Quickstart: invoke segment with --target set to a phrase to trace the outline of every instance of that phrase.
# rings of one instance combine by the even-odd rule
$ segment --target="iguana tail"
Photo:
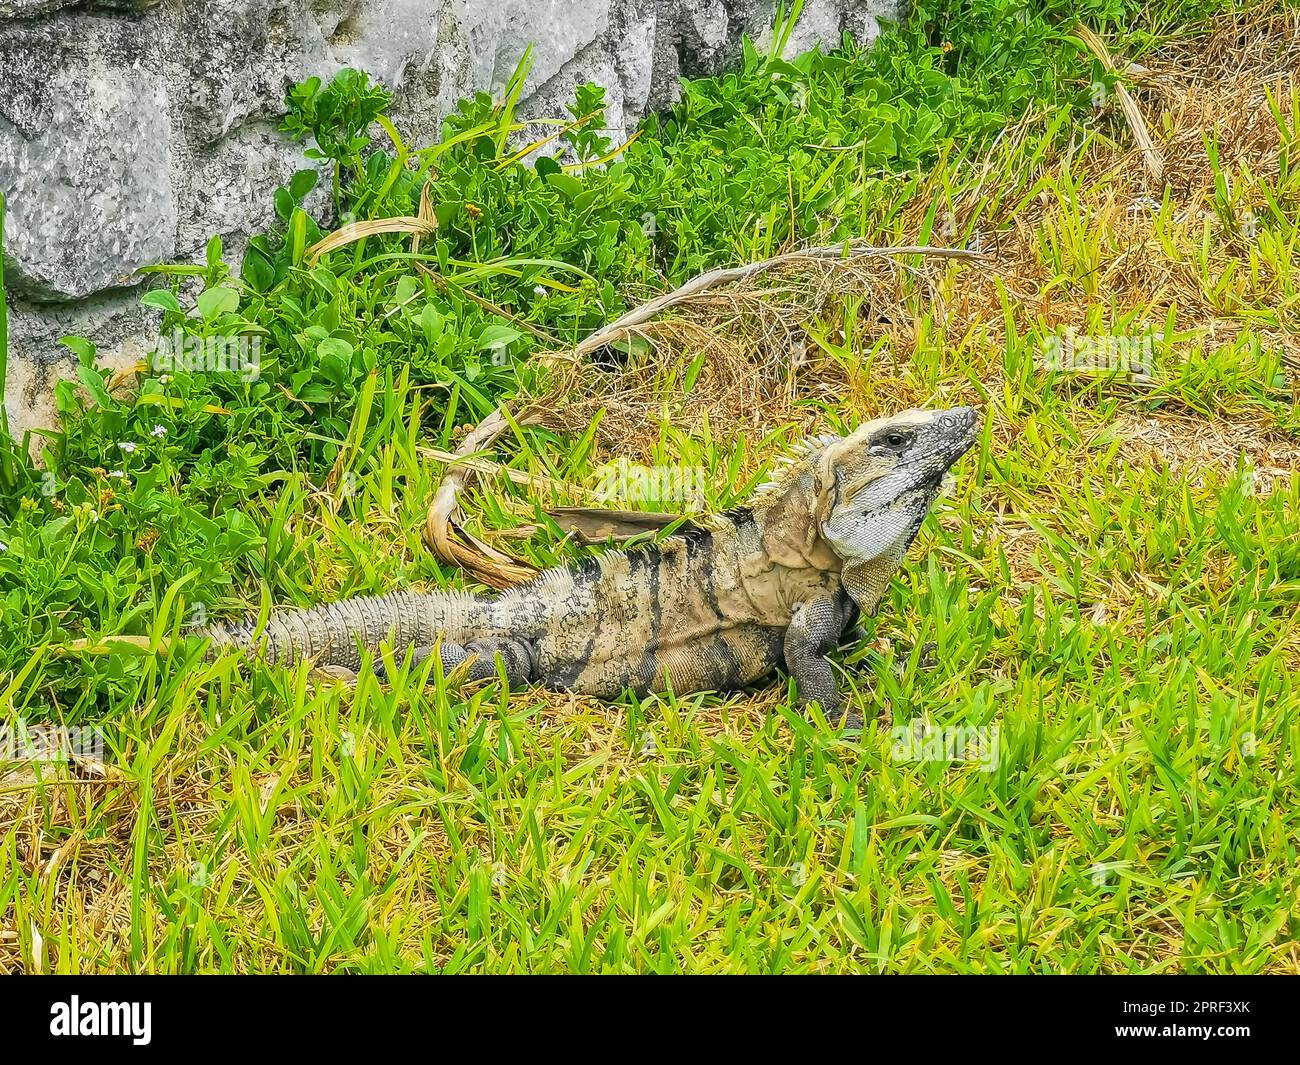
[[[339,666],[355,671],[360,668],[362,647],[377,652],[381,643],[391,646],[399,657],[410,647],[431,646],[440,639],[459,641],[486,634],[491,624],[488,601],[463,593],[422,593],[405,591],[379,596],[362,596],[303,610],[275,611],[260,630],[255,620],[214,625],[204,631],[215,647],[236,646],[257,654],[271,663],[291,664],[308,658],[318,666]]]

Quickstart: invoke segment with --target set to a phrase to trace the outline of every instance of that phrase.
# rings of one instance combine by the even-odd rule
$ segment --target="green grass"
[[[999,248],[999,266],[946,265],[864,295],[847,287],[803,322],[813,363],[766,436],[745,435],[703,396],[685,400],[690,372],[668,368],[657,382],[667,408],[697,402],[711,417],[623,442],[641,462],[703,468],[710,505],[740,498],[802,424],[844,425],[916,403],[976,402],[988,413],[979,447],[957,466],[958,487],[927,522],[866,640],[842,660],[869,726],[859,738],[796,711],[785,680],[745,694],[628,698],[612,704],[539,692],[451,691],[429,668],[351,687],[176,645],[171,653],[84,654],[66,649],[73,637],[148,634],[160,646],[209,614],[460,578],[437,565],[419,539],[425,507],[445,468],[431,453],[456,441],[455,425],[532,382],[527,367],[464,372],[477,350],[461,335],[441,356],[424,306],[450,319],[465,309],[397,268],[366,266],[354,247],[329,259],[330,278],[288,265],[281,287],[244,286],[219,260],[198,268],[206,287],[239,291],[241,316],[282,335],[285,374],[268,366],[268,393],[214,392],[209,382],[144,388],[180,404],[108,398],[83,416],[71,397],[49,481],[7,452],[15,489],[0,530],[0,707],[7,722],[100,724],[108,747],[103,765],[9,763],[0,777],[0,970],[207,972],[1296,972],[1300,887],[1300,430],[1284,338],[1296,325],[1299,96],[1294,84],[1273,100],[1268,150],[1242,150],[1229,128],[1189,165],[1193,187],[1141,215],[1137,165],[1123,165],[1127,133],[1113,112],[1044,107],[1084,91],[1092,76],[1049,6],[1020,52],[998,53],[977,18],[954,50],[964,56],[942,136],[892,170],[887,163],[798,170],[750,214],[681,210],[670,241],[626,269],[661,269],[665,283],[679,269],[779,251],[795,235],[960,243],[979,234]],[[580,425],[571,433],[523,427],[500,456],[515,470],[557,478],[574,487],[553,499],[505,478],[490,477],[465,502],[472,527],[485,536],[537,518],[537,503],[582,501],[620,445]],[[1067,325],[1085,336],[1161,334],[1149,378],[1044,371],[1041,355]],[[935,727],[997,728],[999,759],[990,773],[977,764],[903,761],[891,729],[921,719]],[[666,194],[682,190],[671,147],[694,159],[717,131],[787,120],[740,106],[754,90],[695,85],[691,99],[730,101],[736,113],[693,139],[690,126],[643,137]],[[333,388],[307,320],[293,319],[313,286],[327,335],[357,352],[416,343],[422,361],[379,358]],[[499,272],[482,294],[556,331],[600,318],[593,290],[554,312],[513,300],[526,282]],[[1108,13],[1182,35],[1203,11],[1171,4]],[[540,564],[575,552],[546,521],[533,537],[507,546]],[[910,62],[917,82],[918,29],[888,39],[874,62]],[[1038,61],[1054,74],[1024,94],[1016,59]],[[379,238],[365,255],[408,254],[409,238]],[[187,330],[235,327],[182,309]],[[495,250],[466,245],[465,261],[501,264]],[[1241,233],[1242,206],[1255,207],[1257,232]],[[793,234],[754,219],[793,219]],[[650,274],[627,278],[627,303]]]

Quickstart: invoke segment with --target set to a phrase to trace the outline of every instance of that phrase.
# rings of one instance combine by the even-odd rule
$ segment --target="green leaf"
[[[897,151],[893,125],[888,123],[882,125],[864,145],[864,154],[868,161],[878,163],[887,161],[895,156]]]
[[[97,349],[95,344],[86,338],[75,335],[68,335],[61,338],[59,342],[76,354],[80,365],[84,367],[89,367],[93,366]]]
[[[545,180],[568,200],[572,200],[583,192],[584,187],[581,181],[569,174],[559,171],[548,174]]]
[[[116,402],[105,388],[103,378],[100,373],[92,367],[80,365],[76,368],[78,378],[100,407],[107,408],[115,406]]]
[[[416,277],[406,274],[398,279],[395,294],[395,305],[401,306],[410,300],[420,288],[420,284]]]
[[[241,276],[256,292],[267,292],[275,284],[275,269],[265,253],[251,243],[244,253],[241,269]]]
[[[305,169],[295,172],[291,179],[288,187],[291,195],[296,201],[301,202],[316,186],[320,177],[319,172],[313,169]]]
[[[463,201],[457,200],[446,200],[434,205],[434,215],[440,230],[447,230],[451,228],[453,223],[457,218],[463,209]]]
[[[148,291],[139,299],[142,305],[184,314],[183,308],[174,293],[168,289],[156,289]]]
[[[419,321],[421,329],[427,342],[432,348],[444,332],[444,319],[433,303],[426,303],[420,312]]]
[[[276,213],[283,222],[288,220],[295,206],[294,198],[287,188],[281,187],[275,190],[274,197],[274,205]]]
[[[353,346],[346,340],[331,337],[320,342],[317,347],[316,352],[319,359],[334,357],[350,361],[353,351]]]
[[[477,339],[477,344],[480,349],[504,348],[518,339],[522,334],[517,330],[501,324],[494,323],[486,326],[480,333]]]
[[[232,313],[239,308],[239,294],[234,290],[224,286],[218,286],[206,290],[199,295],[196,302],[197,308],[204,319],[210,322],[225,313]]]

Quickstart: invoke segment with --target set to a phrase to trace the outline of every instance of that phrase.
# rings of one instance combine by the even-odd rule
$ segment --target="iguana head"
[[[947,471],[973,444],[978,435],[979,413],[970,407],[941,410],[912,410],[864,424],[850,434],[828,444],[817,458],[819,486],[824,493],[819,510],[821,535],[844,563],[842,584],[864,611],[873,610],[889,574],[902,557],[940,491]]]
[[[827,435],[810,437],[794,448],[754,497],[753,510],[761,519],[763,560],[796,568],[809,565],[840,569],[841,582],[864,613],[871,612],[941,488],[946,472],[976,441],[980,416],[973,408],[963,407],[940,410],[912,410],[866,423],[845,436]]]

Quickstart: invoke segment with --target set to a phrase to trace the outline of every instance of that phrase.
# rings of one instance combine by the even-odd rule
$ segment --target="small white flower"
[[[124,442],[119,442],[118,447],[124,452],[129,454],[135,452],[139,446],[135,443],[130,441],[122,441]]]
[[[161,438],[167,434],[167,429],[161,425],[155,425],[151,431],[151,435],[156,438]]]
[[[533,291],[535,296],[542,297],[546,296],[548,294],[548,290],[543,286],[539,284],[534,287]]]
[[[0,552],[7,551],[9,546],[4,542],[0,542]]]
[[[124,478],[125,474],[123,470],[113,470],[109,472],[108,476],[114,478]]]

